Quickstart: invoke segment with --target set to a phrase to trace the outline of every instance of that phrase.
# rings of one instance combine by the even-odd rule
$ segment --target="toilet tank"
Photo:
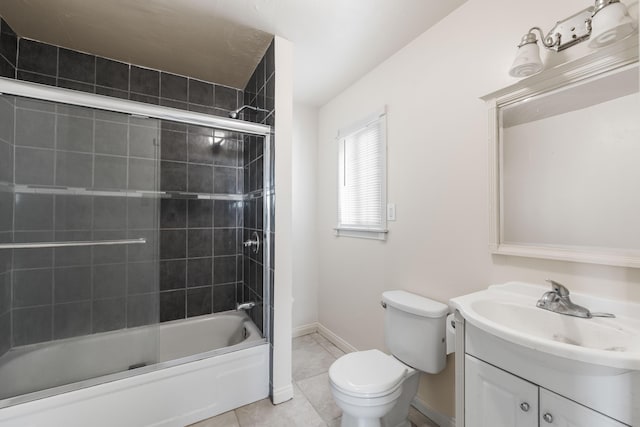
[[[446,318],[448,311],[448,306],[421,296],[400,290],[387,291],[382,294],[382,301],[385,308],[384,328],[385,340],[387,346],[394,356],[406,364],[421,371],[431,373],[437,373],[443,370],[446,364]]]

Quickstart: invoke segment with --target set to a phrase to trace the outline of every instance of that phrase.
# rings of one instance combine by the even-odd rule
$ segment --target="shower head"
[[[268,114],[269,110],[264,109],[255,107],[248,105],[244,105],[239,108],[233,111],[229,112],[229,117],[233,119],[237,119],[240,112],[241,112],[245,109],[249,109],[257,112],[258,111],[267,112]]]

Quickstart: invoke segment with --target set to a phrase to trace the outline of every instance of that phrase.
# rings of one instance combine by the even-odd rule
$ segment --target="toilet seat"
[[[349,396],[371,398],[384,396],[395,392],[401,385],[407,374],[409,367],[392,357],[376,349],[372,350],[350,353],[343,356],[333,363],[329,370],[329,377],[332,385],[341,392]]]

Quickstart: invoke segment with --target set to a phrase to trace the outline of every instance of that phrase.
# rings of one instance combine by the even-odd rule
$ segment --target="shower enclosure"
[[[271,200],[270,128],[264,125],[0,79],[0,294],[0,409],[95,385],[149,373],[261,345],[268,347],[269,319]]]

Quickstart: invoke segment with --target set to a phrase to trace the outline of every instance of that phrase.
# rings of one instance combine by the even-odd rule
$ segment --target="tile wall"
[[[268,303],[271,320],[274,314],[273,304],[274,286],[273,261],[274,257],[274,224],[275,210],[274,177],[275,135],[272,130],[270,137],[271,165],[270,187],[265,190],[263,179],[264,163],[264,139],[245,135],[244,168],[244,192],[249,196],[244,211],[244,240],[248,240],[254,231],[263,236],[265,228],[263,221],[263,197],[269,197],[271,210],[271,249],[271,255],[269,268],[270,280],[270,299]],[[253,106],[266,111],[253,112],[247,109],[244,119],[270,125],[273,129],[275,122],[275,47],[273,40],[268,49],[249,80],[244,90],[244,104]],[[262,250],[257,254],[245,248],[244,257],[244,275],[245,279],[244,294],[244,300],[253,300],[262,303],[264,294],[262,273],[263,265],[263,254]],[[263,305],[258,303],[259,309],[252,311],[251,315],[254,322],[262,327]],[[272,341],[273,336],[272,331],[265,331]]]
[[[15,102],[14,137],[15,152],[13,236],[15,242],[81,241],[146,238],[144,245],[22,249],[13,250],[11,303],[12,315],[12,347],[142,325],[157,322],[157,231],[159,199],[151,197],[142,197],[142,191],[156,191],[159,183],[158,148],[160,125],[158,120],[132,117],[128,115],[18,98]]]
[[[262,231],[260,170],[262,151],[261,139],[231,134],[216,134],[214,130],[159,120],[155,129],[159,134],[161,167],[155,182],[145,178],[145,168],[149,170],[144,153],[135,152],[136,130],[145,126],[135,122],[121,123],[94,115],[91,119],[72,112],[52,111],[22,105],[16,107],[17,120],[29,119],[40,124],[32,132],[43,134],[55,122],[55,139],[65,132],[65,123],[92,121],[92,152],[76,146],[51,148],[45,138],[41,143],[22,144],[16,147],[16,169],[27,160],[44,167],[25,169],[16,174],[16,183],[42,185],[46,181],[54,185],[91,187],[117,190],[137,188],[148,191],[159,186],[161,191],[195,193],[206,198],[164,198],[156,203],[160,232],[157,244],[160,276],[158,293],[149,288],[148,270],[144,271],[142,258],[108,259],[109,271],[95,271],[100,263],[85,265],[60,265],[59,250],[33,250],[25,256],[14,250],[14,285],[25,282],[36,283],[24,277],[41,274],[43,283],[52,283],[50,311],[33,309],[47,305],[14,295],[1,301],[18,302],[14,309],[14,345],[147,323],[153,320],[143,313],[159,312],[161,322],[231,309],[237,301],[262,300],[262,287],[251,279],[261,280],[261,257],[242,253],[242,241],[248,231]],[[270,113],[246,114],[244,119],[273,125],[275,116],[273,109],[273,43],[256,69],[245,91],[99,57],[17,37],[5,21],[1,21],[0,73],[9,77],[76,90],[215,115],[225,116],[245,101],[251,105],[270,109]],[[90,197],[90,203],[79,197],[52,195],[36,201],[27,193],[16,204],[16,209],[26,210],[35,203],[47,213],[52,208],[58,215],[49,231],[55,237],[80,236],[81,230],[67,230],[59,224],[65,218],[59,211],[68,206],[67,212],[77,212],[77,206],[85,204],[92,222],[102,213],[124,212],[125,216],[115,216],[125,228],[91,229],[109,236],[133,236],[133,231],[149,230],[135,228],[135,209],[144,209],[131,198],[112,198],[107,208],[102,197]],[[57,310],[59,319],[43,337],[25,337],[16,328],[21,318],[36,321],[55,318]],[[76,284],[79,277],[91,281],[91,298],[87,299],[86,289],[69,289],[68,296],[55,285],[57,279],[62,284],[66,273],[77,275],[67,281]],[[99,281],[110,276],[120,284],[102,295]],[[36,238],[41,230],[22,229],[16,229],[24,242]],[[126,138],[107,143],[99,136],[103,131],[123,135],[126,127]],[[262,327],[262,309],[260,305],[249,314]],[[0,302],[0,355],[3,347],[2,311],[4,307]],[[101,300],[107,320],[101,321],[96,302]],[[12,144],[0,138],[0,151]],[[242,202],[243,194],[252,193],[251,202]],[[86,318],[81,327],[69,325]],[[151,199],[139,198],[137,202],[151,203]],[[68,303],[66,311],[55,306]],[[92,166],[81,160],[91,157]],[[0,170],[10,171],[1,164]]]
[[[263,156],[264,142],[262,137],[245,137],[247,141],[246,145],[244,167],[244,190],[248,197],[245,201],[245,205],[243,213],[243,241],[255,239],[254,232],[259,236],[261,242],[257,253],[251,247],[244,248],[243,263],[244,271],[243,275],[244,279],[243,300],[256,302],[256,307],[251,313],[253,321],[262,329],[263,323],[263,313],[262,306],[264,293],[263,288],[263,261],[264,249],[263,204],[264,199],[263,188]]]
[[[15,78],[17,54],[17,36],[8,24],[4,20],[0,18],[0,77],[6,77]]]
[[[242,264],[241,251],[243,171],[242,164],[243,139],[240,135],[212,129],[162,121],[161,166],[161,190],[169,192],[185,192],[210,198],[171,198],[162,200],[160,222],[160,320],[166,321],[235,309],[236,297],[242,290]],[[226,196],[229,200],[219,200]]]
[[[243,99],[243,94],[241,90],[164,72],[141,67],[59,47],[23,38],[18,38],[17,79],[141,102],[221,116],[227,116],[229,111],[235,110]]]
[[[12,98],[5,99],[0,96],[0,243],[6,243],[11,242],[12,235],[13,207],[13,198],[12,191],[9,186],[12,182],[13,176],[13,151],[14,131],[13,127],[14,111],[14,103]],[[11,347],[11,249],[0,249],[0,357]],[[0,25],[4,25],[4,21]]]

